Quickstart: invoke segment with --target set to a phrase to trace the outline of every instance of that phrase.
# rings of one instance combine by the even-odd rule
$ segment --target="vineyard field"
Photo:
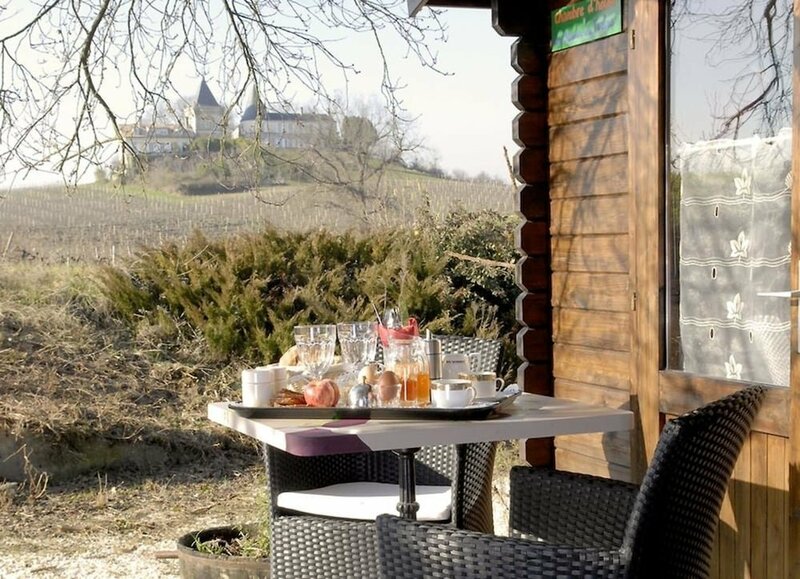
[[[184,239],[197,229],[210,238],[240,232],[254,232],[267,226],[300,231],[322,228],[334,231],[353,230],[378,230],[400,224],[413,224],[426,208],[437,216],[451,211],[490,209],[505,215],[516,212],[517,200],[515,189],[507,183],[459,181],[405,173],[388,176],[384,183],[388,207],[364,217],[359,205],[340,191],[324,189],[310,185],[282,185],[249,192],[196,196],[184,196],[147,191],[137,186],[122,187],[91,185],[68,191],[57,187],[8,191],[0,196],[0,259],[9,260],[35,259],[52,262],[91,261],[115,262],[119,258],[132,256],[143,245],[155,245]]]

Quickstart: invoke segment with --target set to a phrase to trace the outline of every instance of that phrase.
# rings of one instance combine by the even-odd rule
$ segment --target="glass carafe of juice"
[[[402,405],[415,406],[423,406],[429,404],[430,398],[430,378],[427,355],[424,349],[424,342],[418,337],[410,337],[406,339],[396,338],[390,338],[385,354],[385,361],[386,369],[395,373],[401,386],[400,400]]]

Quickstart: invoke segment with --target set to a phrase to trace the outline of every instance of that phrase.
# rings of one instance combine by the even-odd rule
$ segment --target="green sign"
[[[562,8],[552,11],[551,25],[552,35],[552,52],[576,46],[613,35],[622,32],[622,0],[580,0]]]

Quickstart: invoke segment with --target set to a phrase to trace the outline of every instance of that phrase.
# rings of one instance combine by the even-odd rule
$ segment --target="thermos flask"
[[[424,340],[425,350],[428,360],[430,379],[434,380],[442,378],[441,341],[433,337],[428,329]]]

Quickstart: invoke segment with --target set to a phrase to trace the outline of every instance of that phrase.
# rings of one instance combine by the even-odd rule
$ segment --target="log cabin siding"
[[[518,350],[524,361],[518,378],[528,391],[551,391],[558,396],[616,407],[635,407],[638,425],[633,432],[559,437],[554,441],[556,467],[625,480],[639,480],[652,455],[663,421],[741,386],[662,370],[663,314],[660,307],[663,284],[663,129],[664,115],[663,3],[656,0],[631,0],[624,4],[628,30],[622,34],[550,55],[540,50],[513,51],[511,64],[521,75],[512,86],[513,99],[523,113],[515,119],[514,136],[522,148],[515,159],[517,172],[525,184],[520,193],[520,209],[527,222],[520,229],[520,247],[526,248],[518,266],[518,278],[526,290],[517,302],[518,317],[523,324]],[[800,535],[800,517],[789,517],[800,493],[799,459],[800,395],[793,391],[772,390],[736,465],[722,509],[713,558],[713,577],[762,578],[800,576],[800,541],[789,540]],[[800,188],[800,156],[794,155],[794,189]],[[546,109],[546,138],[542,138],[542,117],[527,114]],[[795,224],[793,241],[800,248],[800,228]],[[540,39],[541,31],[529,27],[529,39]],[[547,234],[541,228],[545,213],[550,217]],[[800,357],[793,357],[793,372],[797,376]],[[552,311],[544,312],[544,300],[548,299]],[[495,1],[492,7],[514,4]],[[554,0],[549,9],[565,4]],[[549,238],[547,252],[540,244]]]
[[[558,386],[560,379],[584,383],[596,387],[604,386],[620,390],[629,395],[630,374],[628,366],[630,362],[630,353],[560,344],[555,344],[553,350],[553,373],[555,377],[555,388],[556,396],[560,396],[561,392]],[[574,400],[586,400],[585,395]]]
[[[629,352],[631,344],[629,329],[629,314],[613,312],[561,307],[556,310],[553,321],[553,339],[556,343],[574,345],[606,350]]]
[[[628,192],[628,159],[627,154],[623,154],[602,156],[594,158],[571,161],[563,161],[550,165],[550,193],[551,199],[558,199],[589,196],[589,197],[624,193]]]
[[[738,460],[723,503],[716,541],[713,577],[766,579],[790,577],[788,515],[789,468],[788,463],[788,438],[754,431],[746,443]]]
[[[623,273],[598,273],[566,272],[553,272],[552,281],[552,305],[567,308],[616,312],[629,312],[631,307],[630,300],[629,277]],[[605,289],[602,294],[596,291],[597,286]]]
[[[548,75],[548,105],[552,274],[553,340],[554,395],[628,408],[630,399],[630,336],[629,229],[627,91],[627,45],[623,34],[553,54]],[[556,437],[556,468],[632,481],[630,466],[630,433],[616,433],[607,435]]]
[[[592,84],[591,90],[586,90],[584,86],[585,82],[578,82],[555,88],[549,92],[550,112],[549,122],[551,126],[569,125],[581,121],[602,118],[621,114],[627,112],[627,74],[621,71],[586,81]]]
[[[581,235],[626,234],[628,230],[628,194],[620,194],[611,196],[589,196],[574,198],[556,199],[551,202],[551,214],[553,218],[549,228],[552,235]]]
[[[562,272],[567,274],[578,273],[617,273],[627,275],[630,261],[628,250],[630,242],[627,235],[563,235],[555,236],[551,239],[552,251],[552,273]]]
[[[551,259],[550,226],[549,171],[548,89],[546,83],[548,45],[547,35],[532,29],[530,36],[518,39],[512,47],[511,59],[512,65],[519,75],[512,85],[512,101],[520,112],[514,120],[512,127],[513,138],[521,148],[514,157],[514,171],[521,184],[518,191],[520,212],[523,219],[516,232],[516,246],[520,254],[516,269],[516,279],[524,290],[516,302],[516,312],[521,328],[517,336],[517,354],[523,363],[518,370],[517,381],[530,393],[553,394],[551,328],[552,328],[550,263]],[[554,461],[554,447],[551,439],[527,440],[524,451],[526,459],[534,465],[552,465]],[[502,15],[494,14],[495,23],[507,21]],[[546,7],[538,6],[539,10],[546,12]],[[537,22],[547,22],[542,17]]]

